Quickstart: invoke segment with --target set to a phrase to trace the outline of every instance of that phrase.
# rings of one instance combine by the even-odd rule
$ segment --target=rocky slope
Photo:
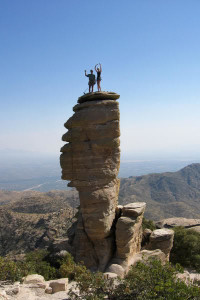
[[[119,196],[119,203],[124,204],[136,201],[143,202],[143,201],[147,203],[147,208],[145,216],[150,219],[159,220],[165,218],[177,217],[194,218],[200,218],[200,164],[192,164],[176,172],[170,172],[158,174],[152,174],[141,176],[127,178],[121,180]]]
[[[68,247],[68,237],[70,236],[69,229],[76,220],[74,216],[76,214],[77,210],[68,204],[68,198],[73,199],[76,203],[77,199],[77,193],[73,191],[66,196],[66,192],[54,191],[48,193],[30,192],[5,192],[6,197],[3,197],[3,203],[7,199],[6,204],[0,206],[0,256],[9,255],[14,255],[34,250],[39,248],[46,249],[50,247],[56,248],[63,247],[66,251]],[[9,202],[8,195],[13,195]],[[0,195],[4,195],[3,190]]]
[[[76,208],[79,204],[79,199],[77,191],[74,189],[70,190],[62,191],[54,190],[44,193],[36,191],[10,191],[0,190],[0,206],[6,205],[7,209],[11,209],[13,211],[24,213],[48,213],[58,211],[63,208],[67,208],[70,206]]]

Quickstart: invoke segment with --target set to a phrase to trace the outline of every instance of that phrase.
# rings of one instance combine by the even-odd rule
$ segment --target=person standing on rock
[[[100,62],[99,64],[100,68],[98,67],[97,69],[97,66],[98,64],[95,65],[95,70],[97,73],[97,84],[98,92],[101,91],[101,85],[100,87],[101,80],[101,76],[102,68]]]
[[[85,69],[85,76],[89,78],[89,83],[88,81],[89,89],[89,94],[91,91],[91,89],[93,93],[93,88],[96,82],[95,83],[96,79],[95,81],[95,75],[93,74],[93,70],[90,70],[90,74],[87,74],[86,71]]]

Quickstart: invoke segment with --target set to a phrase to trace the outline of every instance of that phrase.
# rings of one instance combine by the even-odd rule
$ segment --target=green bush
[[[77,266],[74,261],[72,256],[68,253],[67,254],[60,262],[60,264],[59,273],[61,277],[67,277],[71,280],[74,279],[76,270],[76,266]]]
[[[90,273],[83,264],[84,263],[77,264],[75,263],[73,258],[71,254],[67,253],[67,255],[60,261],[59,276],[62,277],[66,277],[70,279],[71,280],[76,280],[78,277],[80,280],[81,276],[85,276],[85,275]]]
[[[195,300],[200,299],[200,291],[199,287],[185,284],[184,282],[177,279],[176,274],[182,270],[177,264],[176,268],[169,263],[163,266],[160,261],[154,260],[150,260],[149,262],[143,263],[139,262],[136,266],[132,267],[127,276],[123,279],[118,279],[118,283],[117,286],[114,280],[105,280],[102,273],[92,273],[85,269],[82,273],[74,277],[78,283],[78,287],[80,291],[80,295],[79,295],[71,291],[71,299],[75,300],[80,298],[80,296],[84,299],[89,300],[99,300],[103,299],[122,300],[148,300],[152,299],[167,300],[176,300],[191,299]]]
[[[117,279],[117,285],[115,280],[104,278],[102,273],[93,273],[86,269],[85,265],[75,263],[71,255],[67,254],[64,258],[60,260],[60,268],[56,270],[49,262],[48,252],[44,251],[34,251],[26,255],[24,262],[13,262],[0,257],[0,280],[9,280],[14,281],[23,279],[22,277],[32,273],[37,273],[43,275],[46,280],[60,276],[75,279],[81,295],[77,295],[75,291],[70,291],[70,299],[75,300],[81,298],[87,300],[101,300],[105,299],[116,300],[148,300],[153,299],[164,300],[177,300],[188,299],[195,300],[200,299],[200,291],[199,286],[187,285],[182,281],[178,280],[176,276],[177,272],[181,272],[183,270],[179,265],[174,266],[169,263],[163,266],[161,262],[156,260],[150,260],[144,263],[139,262],[136,266],[132,267],[131,269],[124,279]],[[178,234],[182,233],[184,236],[188,233],[184,233],[182,228],[177,230]]]
[[[48,252],[43,250],[40,250],[32,252],[26,254],[24,260],[15,262],[8,259],[7,259],[0,257],[0,280],[8,280],[12,281],[12,282],[17,280],[21,281],[23,277],[28,275],[29,274],[36,274],[36,273],[41,275],[44,276],[45,280],[48,280],[58,278],[59,274],[57,269],[50,265],[50,264],[47,260],[48,256]]]
[[[130,272],[128,274],[122,282],[116,289],[114,294],[114,298],[110,299],[127,300],[131,299],[144,300],[157,299],[161,300],[186,299],[200,299],[200,290],[198,287],[190,285],[187,286],[184,282],[176,279],[176,273],[181,271],[179,266],[174,267],[168,262],[164,267],[159,260],[150,260],[147,264],[139,262],[136,266],[131,268]]]
[[[111,280],[105,280],[102,273],[99,272],[95,273],[90,272],[86,267],[82,266],[79,265],[74,278],[77,283],[78,291],[79,289],[80,293],[78,296],[72,289],[70,292],[70,299],[75,300],[76,300],[80,299],[81,294],[81,299],[82,299],[89,300],[101,300],[105,299],[105,295],[110,297],[113,293],[114,289],[113,288],[113,281]]]
[[[38,250],[36,251],[30,252],[26,254],[25,258],[25,262],[22,262],[22,269],[24,266],[24,273],[31,274],[32,274],[36,273],[41,275],[46,279],[44,280],[49,280],[54,279],[58,277],[58,272],[55,267],[51,266],[48,260],[49,254],[49,252],[45,250]]]
[[[192,267],[196,269],[196,270],[200,272],[200,233],[197,232],[193,230],[188,230],[182,227],[175,227],[174,230],[175,233],[173,247],[170,256],[170,261],[173,263],[180,263],[182,266],[187,267]]]
[[[16,281],[21,280],[22,276],[22,274],[21,270],[18,265],[14,262],[0,257],[0,281],[6,281],[8,280],[13,282]]]
[[[156,229],[155,223],[151,220],[149,220],[143,217],[142,225],[143,231],[144,229],[148,229],[152,230],[152,231]]]

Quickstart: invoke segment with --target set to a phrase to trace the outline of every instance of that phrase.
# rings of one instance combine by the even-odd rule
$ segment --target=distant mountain
[[[192,164],[176,172],[169,172],[157,174],[152,174],[121,179],[121,183],[119,197],[119,203],[122,204],[138,201],[143,201],[147,203],[146,213],[146,217],[151,219],[158,220],[164,218],[175,217],[196,218],[200,218],[200,163]]]
[[[74,189],[70,190],[59,190],[43,193],[36,191],[6,191],[0,190],[0,256],[9,254],[13,255],[40,248],[47,248],[56,243],[67,243],[69,236],[69,229],[76,219],[73,217],[77,211],[76,208],[79,204],[78,192]],[[200,164],[192,164],[176,172],[168,172],[157,174],[152,174],[121,179],[121,183],[119,195],[119,204],[125,204],[138,201],[147,203],[145,216],[150,219],[157,220],[173,217],[195,218],[200,220]]]

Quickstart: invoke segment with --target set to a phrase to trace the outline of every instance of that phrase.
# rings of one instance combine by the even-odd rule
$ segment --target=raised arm
[[[97,67],[96,69],[97,63],[95,66],[95,70],[97,73]]]
[[[99,62],[100,68],[100,72],[102,72],[102,67],[100,63]]]
[[[86,71],[85,69],[85,76],[87,76]]]

